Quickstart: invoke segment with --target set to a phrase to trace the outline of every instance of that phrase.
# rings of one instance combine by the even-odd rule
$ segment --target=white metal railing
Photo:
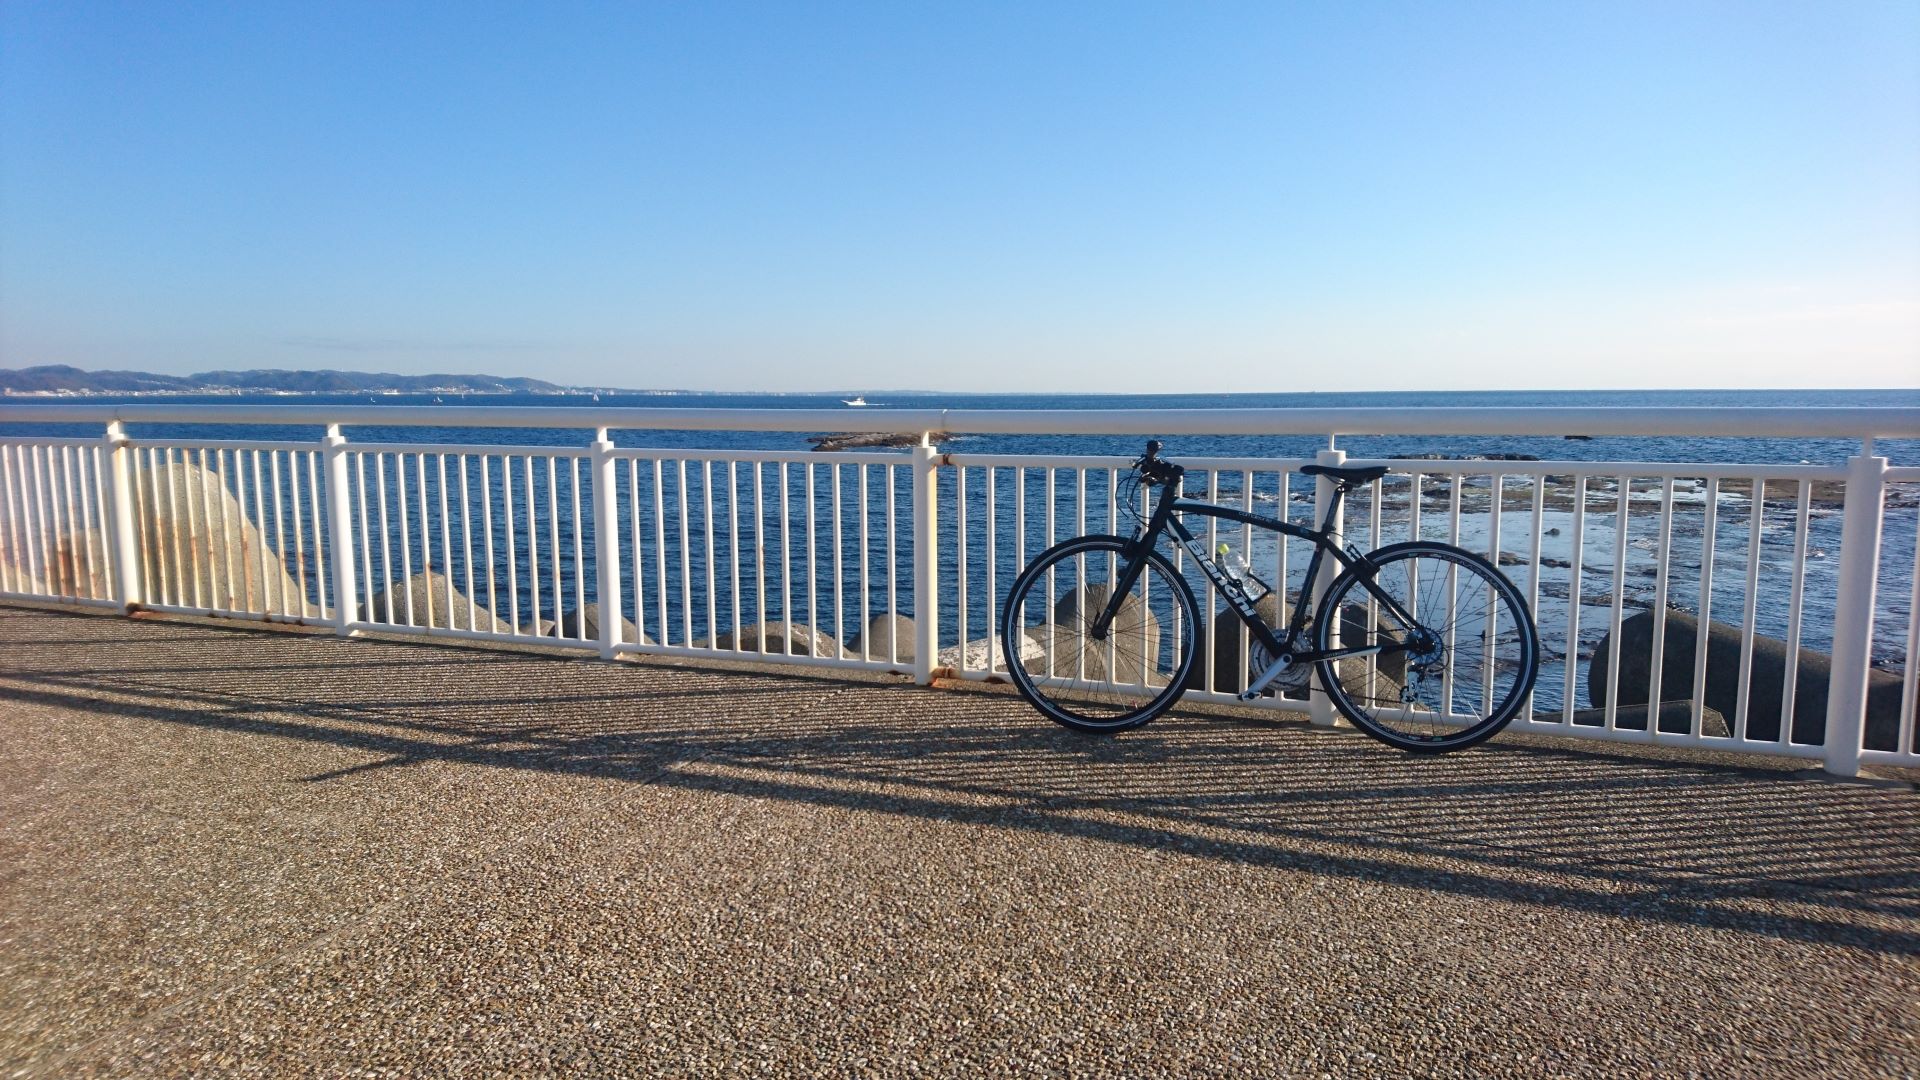
[[[0,423],[106,423],[105,438],[0,438],[0,596],[452,637],[544,643],[600,653],[725,657],[994,680],[1010,662],[998,646],[1003,593],[1021,566],[1054,542],[1090,531],[1130,533],[1126,457],[1005,454],[849,453],[615,447],[607,430],[838,431],[856,418],[842,411],[3,403]],[[1920,468],[1889,468],[1873,440],[1920,437],[1920,411],[1904,409],[1318,409],[1125,411],[866,410],[856,417],[863,431],[1063,434],[1542,434],[1847,437],[1864,445],[1844,466],[1562,461],[1349,460],[1331,445],[1312,459],[1183,456],[1190,495],[1304,523],[1320,520],[1328,490],[1297,473],[1309,462],[1385,464],[1391,472],[1350,499],[1341,528],[1362,549],[1417,536],[1462,544],[1503,565],[1535,609],[1546,664],[1517,730],[1579,738],[1668,743],[1816,758],[1849,775],[1863,762],[1916,765],[1918,586]],[[586,446],[348,441],[340,425],[597,429]],[[1304,581],[1305,543],[1208,519],[1206,541],[1235,545],[1289,602],[1311,602],[1324,583]],[[1195,697],[1231,702],[1248,680],[1245,628],[1203,635]],[[128,438],[126,423],[324,425],[319,441]],[[1333,720],[1320,694],[1269,704]],[[1191,574],[1210,620],[1219,608],[1210,581]],[[1887,491],[1895,490],[1898,528],[1887,532]]]

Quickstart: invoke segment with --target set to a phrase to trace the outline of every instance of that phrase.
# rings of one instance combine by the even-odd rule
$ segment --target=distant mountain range
[[[15,394],[208,394],[257,392],[303,394],[401,393],[520,394],[566,394],[592,392],[589,388],[567,387],[532,378],[453,374],[408,375],[330,370],[289,371],[281,370],[213,371],[181,376],[131,371],[87,371],[67,365],[48,365],[0,371],[0,392]]]

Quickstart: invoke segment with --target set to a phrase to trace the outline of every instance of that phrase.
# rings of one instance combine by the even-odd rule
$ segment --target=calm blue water
[[[1432,392],[1114,395],[866,394],[871,407],[998,409],[1132,409],[1298,407],[1554,406],[1559,407],[1782,407],[1895,406],[1920,407],[1920,389],[1865,391],[1672,390],[1652,391]],[[1590,442],[1554,438],[1420,437],[1352,437],[1340,442],[1351,456],[1492,453],[1530,453],[1544,459],[1785,463],[1842,461],[1858,444],[1843,440],[1594,437]],[[445,404],[682,408],[843,409],[839,394],[709,394],[687,393],[572,397],[445,397]],[[579,430],[362,427],[347,429],[348,437],[372,441],[464,441],[538,445],[572,445],[585,439]],[[962,436],[955,446],[971,452],[1137,454],[1140,439],[1133,437]],[[804,432],[617,432],[615,441],[624,446],[779,449],[807,447]],[[1324,446],[1322,437],[1191,436],[1168,440],[1168,454],[1284,457],[1308,455]],[[144,425],[133,428],[135,437],[266,438],[315,439],[318,427],[277,428]],[[433,404],[433,395],[320,397],[93,398],[89,401],[258,402],[285,404]],[[0,425],[0,433],[90,436],[99,433],[96,425]],[[1896,464],[1920,464],[1920,442],[1883,442],[1878,449]],[[847,409],[847,430],[859,430],[861,410]]]

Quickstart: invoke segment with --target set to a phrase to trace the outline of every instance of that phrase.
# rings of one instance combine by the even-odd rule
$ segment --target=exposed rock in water
[[[1747,683],[1747,738],[1771,741],[1779,736],[1786,671],[1791,651],[1783,640],[1755,634]],[[1795,743],[1818,743],[1824,739],[1831,657],[1802,646],[1796,659],[1791,737]],[[1708,623],[1703,705],[1734,716],[1740,700],[1741,628],[1714,621]],[[1645,705],[1649,698],[1655,615],[1650,609],[1622,621],[1618,709]],[[1696,616],[1669,608],[1665,620],[1660,697],[1667,700],[1691,699],[1699,634]],[[1865,745],[1872,749],[1893,749],[1897,743],[1903,682],[1897,673],[1873,670],[1868,675]],[[1614,644],[1609,637],[1600,643],[1587,674],[1588,696],[1597,709],[1608,701],[1609,658]]]
[[[588,641],[598,641],[601,630],[601,612],[598,602],[589,602],[579,608],[565,612],[558,624],[544,623],[539,632],[544,636],[551,636],[582,639]],[[654,643],[632,621],[621,617],[620,640],[624,643],[650,645]]]
[[[364,615],[369,622],[457,629],[506,634],[516,633],[515,628],[507,621],[496,618],[490,610],[467,597],[444,575],[432,569],[412,575],[375,594],[369,611]],[[390,599],[391,617],[387,606]]]
[[[1081,629],[1107,603],[1111,587],[1102,581],[1068,590],[1055,604],[1051,614],[1052,626],[1037,628],[1041,648],[1040,655],[1023,659],[1028,671],[1042,675],[1049,671],[1048,655],[1051,651],[1051,670],[1060,677],[1093,681],[1113,681],[1136,684],[1165,673],[1154,670],[1159,649],[1161,627],[1153,612],[1132,593],[1122,598],[1108,639],[1094,640]],[[1108,656],[1110,642],[1114,658],[1113,671],[1109,673]]]
[[[737,636],[729,631],[696,646],[723,651],[757,654],[762,651],[775,654],[820,657],[846,656],[839,643],[830,636],[804,624],[771,621],[760,625],[743,627]]]
[[[1511,452],[1497,452],[1481,454],[1455,454],[1434,452],[1430,453],[1389,455],[1387,460],[1438,460],[1461,461],[1536,461],[1541,460],[1537,455]]]
[[[937,665],[962,670],[963,649],[965,659],[964,670],[971,672],[978,671],[1005,670],[1007,666],[1003,645],[999,639],[980,638],[968,642],[963,646],[950,646],[940,651]],[[1045,647],[1036,635],[1035,629],[1027,629],[1022,634],[1020,660],[1034,670],[1033,664],[1039,664],[1038,670],[1044,671]]]
[[[809,437],[814,451],[837,451],[870,448],[902,448],[920,445],[921,436],[917,434],[897,433],[843,433]],[[950,440],[951,434],[944,432],[933,432],[930,436],[935,444]]]
[[[213,607],[236,611],[257,611],[321,618],[323,609],[310,602],[286,564],[286,551],[277,553],[217,472],[179,461],[168,466],[137,470],[137,541],[145,563],[142,569],[145,595],[154,600],[192,607]],[[319,539],[308,532],[309,557],[317,556]],[[291,549],[294,538],[290,527],[282,538],[283,547]]]
[[[881,613],[871,617],[864,628],[846,646],[848,656],[861,658],[864,641],[870,659],[905,664],[913,663],[917,657],[915,624],[913,618],[895,614]]]

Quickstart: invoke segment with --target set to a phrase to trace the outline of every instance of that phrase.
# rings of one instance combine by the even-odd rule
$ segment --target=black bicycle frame
[[[1217,505],[1180,499],[1174,485],[1166,484],[1149,521],[1124,552],[1125,564],[1108,600],[1091,629],[1096,639],[1105,635],[1144,568],[1144,555],[1155,548],[1161,535],[1170,529],[1256,639],[1275,657],[1289,651],[1306,626],[1308,604],[1295,604],[1283,641],[1259,616],[1254,602],[1238,582],[1227,575],[1178,516],[1189,513],[1254,526],[1312,542],[1315,547],[1304,578],[1309,585],[1317,578],[1323,559],[1329,556],[1344,569],[1359,567],[1359,583],[1409,629],[1417,626],[1412,616],[1374,583],[1374,565],[1364,553],[1343,548],[1334,540],[1330,525],[1338,513],[1346,489],[1335,484],[1325,520],[1317,531],[1279,519]],[[1404,641],[1294,655],[1296,663],[1310,663],[1405,649]],[[1285,581],[1275,587],[1284,591]]]

